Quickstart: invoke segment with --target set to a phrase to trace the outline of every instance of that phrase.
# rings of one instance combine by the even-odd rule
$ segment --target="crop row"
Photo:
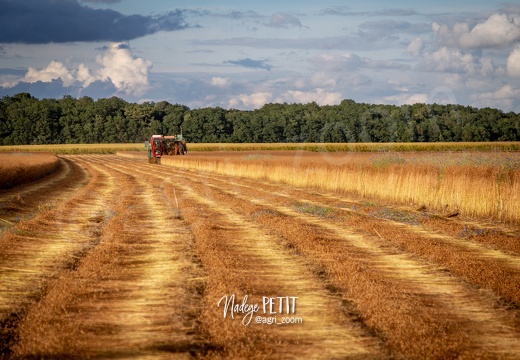
[[[0,153],[0,189],[4,189],[14,187],[46,176],[58,169],[60,162],[58,158],[55,155],[47,153],[18,153]]]

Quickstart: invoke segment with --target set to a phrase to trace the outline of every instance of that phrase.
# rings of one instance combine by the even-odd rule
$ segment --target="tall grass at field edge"
[[[248,161],[237,159],[207,159],[183,157],[162,157],[162,164],[171,166],[211,172],[226,175],[265,180],[306,188],[317,189],[378,199],[410,205],[418,207],[423,206],[444,214],[457,212],[467,217],[483,218],[510,223],[520,223],[520,169],[496,165],[473,166],[469,165],[442,165],[407,163],[396,163],[382,166],[372,163],[357,163],[335,166],[330,164],[302,163],[297,165],[264,160]]]
[[[27,145],[5,146],[0,146],[0,153],[5,152],[47,152],[59,155],[69,155],[92,154],[115,154],[119,151],[145,151],[144,142],[141,144],[70,144],[48,145]]]
[[[7,189],[45,177],[58,169],[60,165],[60,161],[55,155],[47,153],[0,153],[0,189]]]
[[[194,143],[188,144],[189,149],[193,151],[247,151],[270,150],[301,150],[317,152],[365,152],[404,151],[467,151],[471,150],[488,151],[520,151],[520,142],[450,142],[446,143]]]

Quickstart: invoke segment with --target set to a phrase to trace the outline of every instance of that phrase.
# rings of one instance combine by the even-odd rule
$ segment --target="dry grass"
[[[516,151],[520,150],[520,142],[453,142],[449,143],[197,143],[189,144],[190,151],[248,151],[271,150],[300,150],[318,152],[369,152],[392,151],[457,151],[480,150],[503,151]]]
[[[0,154],[4,152],[48,152],[61,155],[84,154],[114,154],[118,151],[145,151],[144,142],[142,143],[132,143],[128,144],[124,143],[106,144],[67,144],[45,145],[24,145],[0,146]]]
[[[54,155],[47,153],[0,153],[0,189],[10,188],[45,177],[55,171],[59,168],[59,159]]]
[[[315,153],[300,151],[270,152],[230,152],[192,153],[188,156],[180,157],[164,157],[161,164],[212,172],[220,174],[273,181],[300,187],[331,191],[343,194],[354,194],[386,201],[415,206],[424,206],[445,215],[456,212],[466,217],[485,219],[516,224],[520,222],[520,153],[510,152],[417,153]]]

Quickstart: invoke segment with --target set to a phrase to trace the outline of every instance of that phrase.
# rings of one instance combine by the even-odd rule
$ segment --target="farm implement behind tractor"
[[[148,154],[149,162],[152,163],[160,164],[161,158],[164,155],[172,156],[173,155],[183,155],[187,153],[187,149],[186,142],[181,133],[177,135],[170,136],[158,135],[152,135],[149,141],[145,141],[145,146],[148,150]]]

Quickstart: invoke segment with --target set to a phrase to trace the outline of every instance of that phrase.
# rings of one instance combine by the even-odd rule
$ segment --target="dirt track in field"
[[[61,171],[40,182],[0,193],[3,229],[0,238],[0,358],[212,358],[325,359],[520,358],[520,237],[517,231],[429,215],[368,202],[364,200],[250,180],[148,164],[145,159],[130,159],[117,156],[86,155],[63,157]],[[257,315],[274,318],[275,314],[263,314],[262,297],[274,298],[277,323],[287,316],[297,324],[256,324]],[[224,314],[224,302],[234,297],[237,306],[244,302],[261,307],[251,318],[242,312]],[[288,299],[295,299],[295,313],[286,307]]]

